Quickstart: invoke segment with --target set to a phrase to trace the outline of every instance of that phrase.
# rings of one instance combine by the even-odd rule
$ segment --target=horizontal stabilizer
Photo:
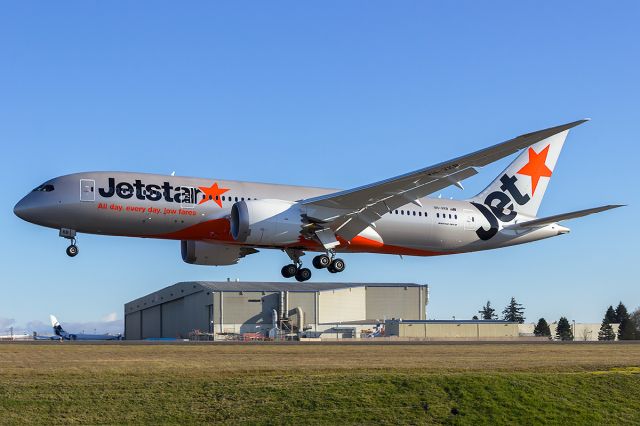
[[[589,215],[624,206],[625,205],[607,205],[605,206],[598,207],[566,213],[565,213],[520,223],[506,227],[510,229],[539,227],[569,219],[577,218]]]

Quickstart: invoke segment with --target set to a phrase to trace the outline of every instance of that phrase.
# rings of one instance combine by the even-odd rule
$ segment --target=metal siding
[[[141,340],[141,312],[137,311],[130,314],[125,314],[125,340]]]
[[[364,287],[351,288],[323,291],[319,292],[319,323],[335,323],[349,321],[357,321],[366,319],[366,299]]]
[[[161,337],[161,332],[160,309],[160,305],[158,305],[153,307],[145,309],[141,311],[142,315],[142,339],[149,338],[154,338]]]
[[[477,339],[515,337],[519,337],[518,324],[486,324],[478,323],[474,324],[436,323],[400,323],[397,330],[393,327],[389,327],[388,331],[391,333],[396,332],[399,337],[418,338],[454,338]]]
[[[162,337],[176,338],[187,337],[183,332],[186,312],[184,308],[184,298],[178,299],[162,304]]]
[[[289,310],[288,315],[292,315],[295,311],[296,307],[300,307],[304,314],[304,319],[305,325],[311,324],[315,323],[316,314],[315,309],[315,292],[288,292],[289,302]]]
[[[421,314],[424,312],[424,307],[420,307],[424,302],[424,298],[420,287],[380,287],[366,287],[366,319],[377,320],[394,318],[413,319],[423,319]]]
[[[271,307],[278,307],[279,293],[269,292],[264,295],[260,292],[223,292],[222,295],[224,308],[223,319],[224,324],[256,324],[271,323]],[[263,312],[263,298],[265,306],[269,311]],[[248,300],[258,300],[258,302],[251,302]]]
[[[188,333],[194,330],[199,330],[202,332],[209,332],[209,311],[211,303],[211,296],[206,294],[206,292],[202,291],[185,297],[183,309],[184,309],[183,316],[185,318],[183,331],[185,337],[188,337]]]

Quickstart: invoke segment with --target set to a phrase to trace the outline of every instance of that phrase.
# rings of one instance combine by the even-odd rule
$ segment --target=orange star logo
[[[550,145],[547,145],[543,150],[538,153],[536,153],[534,149],[530,147],[528,150],[529,162],[516,173],[526,175],[531,176],[532,192],[532,196],[534,195],[538,182],[541,177],[551,177],[552,171],[545,165]]]
[[[204,194],[204,198],[197,204],[202,204],[208,201],[213,200],[220,207],[222,207],[222,203],[220,199],[220,195],[228,191],[228,188],[219,188],[218,183],[216,182],[210,187],[198,187]]]

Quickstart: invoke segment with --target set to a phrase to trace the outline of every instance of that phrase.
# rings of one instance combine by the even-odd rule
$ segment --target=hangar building
[[[187,338],[194,329],[214,335],[252,333],[260,332],[266,334],[284,319],[292,319],[296,330],[319,334],[324,333],[337,333],[342,330],[349,330],[353,333],[380,320],[395,318],[426,319],[426,306],[428,302],[428,286],[414,283],[318,283],[248,282],[207,282],[196,281],[178,283],[125,304],[125,339],[130,340],[153,338]]]

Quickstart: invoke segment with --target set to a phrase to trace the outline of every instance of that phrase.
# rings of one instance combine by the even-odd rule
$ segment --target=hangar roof
[[[216,282],[208,281],[198,281],[194,282],[185,282],[188,284],[197,284],[207,288],[213,291],[303,291],[307,292],[333,290],[338,289],[368,286],[369,287],[418,287],[423,285],[414,283],[367,283],[345,282],[305,282],[301,283],[295,282],[253,282],[231,281]]]
[[[423,287],[427,284],[405,283],[367,283],[345,282],[306,282],[302,283],[292,282],[259,282],[225,281],[220,282],[210,281],[186,281],[177,283],[131,301],[125,304],[125,312],[130,313],[151,307],[202,291],[221,292],[249,292],[253,291],[276,292],[282,291],[299,292],[312,292],[361,287]]]

